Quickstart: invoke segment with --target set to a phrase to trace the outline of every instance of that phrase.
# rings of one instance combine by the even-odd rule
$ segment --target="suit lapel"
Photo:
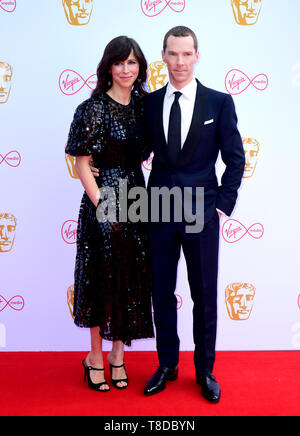
[[[194,110],[193,114],[190,128],[185,142],[182,148],[180,155],[179,161],[176,168],[186,165],[192,157],[193,154],[198,142],[197,138],[200,138],[201,130],[204,124],[205,118],[205,113],[207,102],[207,96],[206,89],[197,79],[197,89]]]

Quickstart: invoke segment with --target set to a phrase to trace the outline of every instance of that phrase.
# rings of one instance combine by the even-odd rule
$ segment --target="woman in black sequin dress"
[[[76,326],[91,328],[91,351],[82,363],[91,389],[107,392],[109,388],[104,376],[104,364],[102,352],[102,339],[113,340],[112,351],[107,355],[110,365],[112,382],[116,388],[123,389],[129,384],[123,361],[124,344],[129,345],[133,339],[148,338],[153,337],[153,330],[151,304],[151,263],[148,245],[146,223],[126,221],[106,222],[96,217],[97,206],[101,203],[99,188],[107,187],[115,189],[118,213],[120,204],[118,200],[120,179],[127,182],[127,191],[136,186],[146,187],[140,163],[148,157],[143,136],[143,102],[146,94],[143,88],[146,78],[146,60],[137,43],[132,39],[125,37],[117,37],[108,44],[97,70],[98,84],[91,97],[80,105],[76,110],[69,134],[66,153],[76,156],[76,170],[85,190],[80,207],[77,235],[77,248],[74,289],[74,317]],[[89,165],[91,160],[99,172],[99,177],[94,178]]]

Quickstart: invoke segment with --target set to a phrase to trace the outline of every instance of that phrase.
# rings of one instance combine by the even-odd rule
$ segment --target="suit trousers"
[[[156,330],[157,351],[160,365],[172,368],[176,366],[179,360],[179,351],[180,341],[177,330],[177,299],[175,295],[178,263],[181,253],[181,247],[185,257],[191,296],[194,304],[193,309],[193,335],[195,347],[194,356],[196,375],[212,372],[215,359],[215,350],[217,319],[217,285],[219,241],[219,217],[216,210],[212,218],[205,224],[201,233],[185,233],[185,222],[178,223],[174,222],[149,223],[150,239],[152,254],[153,280],[153,297],[154,319]]]

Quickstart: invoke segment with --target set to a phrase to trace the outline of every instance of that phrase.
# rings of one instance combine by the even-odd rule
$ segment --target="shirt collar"
[[[197,83],[195,78],[193,78],[193,79],[190,83],[180,90],[183,96],[190,100],[194,99],[196,94],[197,87]],[[167,97],[171,97],[174,92],[179,91],[169,82],[167,86],[166,95]]]

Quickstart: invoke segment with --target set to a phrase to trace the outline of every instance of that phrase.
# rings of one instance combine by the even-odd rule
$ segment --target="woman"
[[[128,190],[136,186],[146,186],[140,164],[147,156],[143,134],[143,103],[147,64],[141,49],[135,41],[125,36],[114,38],[107,46],[97,69],[97,85],[90,98],[82,103],[76,110],[70,130],[66,151],[70,155],[77,156],[75,168],[85,190],[80,207],[77,235],[77,249],[74,290],[74,312],[75,324],[81,327],[89,327],[91,334],[91,350],[83,362],[85,379],[87,377],[90,388],[103,392],[110,391],[104,376],[104,364],[102,350],[102,338],[113,341],[112,350],[107,356],[110,366],[112,385],[120,390],[129,386],[123,358],[124,354],[124,344],[129,345],[133,339],[153,337],[153,331],[151,307],[151,283],[150,260],[145,223],[121,222],[110,222],[96,217],[97,207],[103,205],[104,197],[99,200],[100,192],[99,188],[114,188],[117,200],[116,205],[117,217],[119,213],[119,180],[126,181]],[[89,162],[93,159],[93,166],[99,169],[99,176],[96,181],[90,169]]]

